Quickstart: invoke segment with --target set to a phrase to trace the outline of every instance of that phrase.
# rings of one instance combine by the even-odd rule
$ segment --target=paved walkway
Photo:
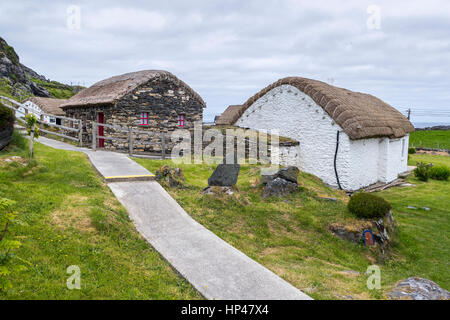
[[[110,182],[108,186],[127,210],[137,229],[145,238],[161,255],[207,299],[226,300],[307,300],[311,298],[241,252],[231,246],[191,218],[165,190],[155,181],[133,181],[142,177],[152,177],[151,173],[130,159],[125,155],[116,153],[91,150],[77,147],[53,140],[41,137],[38,142],[59,149],[85,152],[96,169],[103,177],[112,179],[116,177],[120,182]]]

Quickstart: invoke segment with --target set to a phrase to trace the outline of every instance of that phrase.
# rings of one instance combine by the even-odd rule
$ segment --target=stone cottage
[[[396,179],[399,173],[407,171],[409,134],[415,130],[410,121],[394,108],[372,95],[351,91],[314,80],[297,77],[290,77],[282,79],[267,87],[252,97],[240,107],[232,106],[216,121],[222,124],[257,130],[279,130],[280,135],[294,139],[300,143],[289,152],[285,153],[291,155],[290,164],[294,164],[301,170],[316,175],[329,185],[351,191],[365,187],[378,182],[390,182]]]
[[[146,70],[117,76],[101,81],[86,89],[71,98],[62,106],[67,116],[83,120],[83,139],[85,143],[91,143],[92,135],[92,121],[120,127],[125,130],[131,128],[137,132],[134,138],[134,144],[139,152],[160,152],[160,146],[157,142],[160,138],[160,132],[169,133],[179,128],[192,129],[195,122],[203,120],[203,109],[206,105],[201,96],[185,83],[169,72],[154,70]],[[128,142],[98,139],[98,147],[113,150],[128,149]],[[113,136],[125,139],[129,138],[126,133],[106,127],[98,126],[97,136]]]

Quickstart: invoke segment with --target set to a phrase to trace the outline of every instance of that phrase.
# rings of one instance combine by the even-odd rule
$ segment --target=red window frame
[[[185,115],[179,115],[178,118],[178,127],[181,128],[185,127],[186,122],[185,117]]]
[[[147,112],[141,112],[140,115],[140,126],[148,126],[149,124],[149,113]]]

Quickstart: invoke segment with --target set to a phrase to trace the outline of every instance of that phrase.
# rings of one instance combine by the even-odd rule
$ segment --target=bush
[[[432,165],[421,162],[419,162],[418,164],[417,162],[417,167],[414,171],[414,173],[415,177],[422,181],[427,182],[431,176]]]
[[[0,131],[4,129],[9,126],[12,126],[14,122],[14,111],[6,107],[2,104],[0,102]]]
[[[443,166],[435,166],[437,167],[432,167],[430,171],[430,176],[432,179],[446,181],[449,179],[450,175],[450,168]]]
[[[408,149],[408,153],[411,154],[415,154],[416,153],[416,149],[413,147],[412,147]]]
[[[391,206],[389,202],[382,198],[369,193],[358,193],[352,196],[348,204],[348,208],[350,212],[356,215],[357,217],[367,219],[374,219],[382,218],[391,210]]]

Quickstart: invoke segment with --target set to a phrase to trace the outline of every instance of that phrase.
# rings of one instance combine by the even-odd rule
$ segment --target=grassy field
[[[26,142],[16,136],[14,144],[6,151],[0,151],[0,197],[16,200],[20,219],[26,225],[13,225],[10,229],[9,238],[21,241],[23,246],[15,252],[19,262],[27,267],[26,271],[10,276],[13,287],[6,292],[0,292],[0,299],[201,299],[200,295],[161,258],[136,231],[126,212],[92,168],[85,155],[78,153],[55,150],[37,143],[35,150],[36,160],[29,163],[21,161],[8,164],[1,160],[14,155],[26,157]],[[68,275],[65,270],[72,265],[80,266],[81,273],[81,290],[68,290],[66,286]]]
[[[379,252],[334,237],[327,229],[330,224],[336,222],[348,224],[357,223],[346,208],[347,197],[344,193],[326,187],[319,179],[304,173],[299,176],[300,189],[297,193],[282,199],[260,199],[263,190],[259,183],[260,172],[257,166],[242,166],[237,186],[239,191],[234,196],[202,196],[201,192],[214,169],[214,165],[175,165],[168,161],[137,159],[136,161],[154,172],[163,164],[183,168],[186,178],[185,189],[166,188],[194,219],[234,246],[316,299],[383,299],[396,282],[412,276],[419,276],[433,280],[446,289],[450,289],[450,280],[448,276],[450,219],[450,182],[431,181],[423,184],[411,176],[408,180],[418,187],[398,188],[379,193],[393,204],[393,213],[399,224],[398,236],[393,245],[391,258],[383,263],[378,260]],[[374,263],[380,264],[382,272],[382,289],[370,291],[366,286],[367,276],[363,273]],[[337,197],[338,203],[321,200],[317,196]],[[408,205],[431,208],[431,211],[407,209]],[[418,156],[412,156],[411,163],[419,160]],[[441,160],[450,166],[449,157]],[[420,156],[424,161],[426,156]]]
[[[419,147],[431,148],[436,149],[439,143],[439,148],[442,149],[450,150],[450,131],[436,130],[430,131],[417,131],[413,132],[410,136],[410,146]]]

